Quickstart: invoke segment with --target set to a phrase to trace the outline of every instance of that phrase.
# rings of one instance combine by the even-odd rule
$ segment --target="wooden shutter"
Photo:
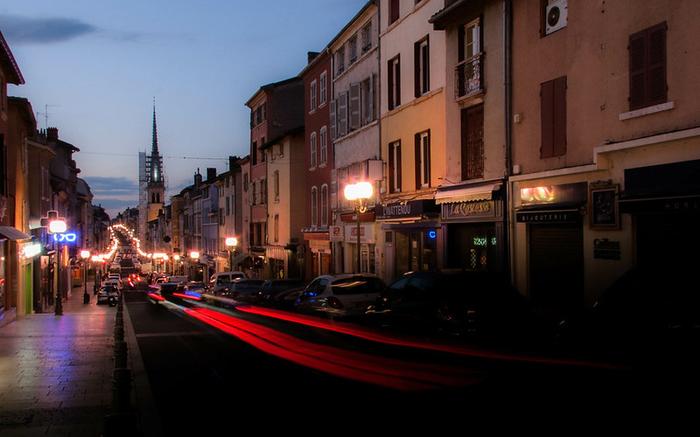
[[[334,140],[336,137],[336,100],[331,100],[329,104],[330,129],[331,140]]]
[[[397,150],[396,157],[396,161],[395,165],[397,166],[397,176],[398,180],[397,187],[397,191],[400,192],[402,191],[402,169],[401,146],[401,142],[399,141],[396,145]]]
[[[393,60],[389,60],[387,63],[387,82],[388,84],[387,89],[388,95],[387,93],[388,99],[388,109],[391,110],[394,108],[394,77]]]
[[[360,125],[360,83],[355,83],[350,85],[350,111],[349,118],[350,122],[349,124],[350,130],[358,129]]]
[[[553,109],[554,97],[554,81],[549,81],[541,84],[541,89],[540,93],[541,101],[541,145],[540,154],[541,158],[548,158],[553,156],[554,150],[554,137],[553,133],[554,119]]]
[[[425,173],[428,187],[432,186],[431,185],[431,132],[429,129],[427,132],[427,149],[424,154],[423,159],[424,157],[424,161],[422,164],[426,169]],[[421,144],[421,148],[424,146]]]
[[[420,75],[421,71],[420,58],[421,53],[420,46],[422,41],[414,43],[414,96],[417,97],[421,96],[421,92]]]
[[[374,114],[375,108],[375,75],[371,74],[369,77],[368,100],[368,112],[365,116],[365,123],[369,123],[373,121],[375,117]]]
[[[458,62],[461,62],[465,60],[465,25],[460,25],[458,28]]]
[[[553,118],[554,122],[553,127],[553,150],[554,156],[561,156],[566,154],[567,118],[566,96],[567,82],[566,76],[554,80],[554,91],[553,114]]]
[[[648,105],[663,103],[667,101],[666,62],[666,22],[648,29],[648,36],[647,75],[647,89]]]
[[[638,109],[645,106],[646,98],[646,40],[646,31],[642,31],[630,36],[628,51],[629,51],[629,100],[630,110]]]
[[[396,147],[396,143],[389,142],[389,147],[388,153],[389,163],[388,161],[389,169],[389,176],[388,180],[389,186],[389,192],[392,193],[395,191],[394,188],[396,164],[394,156],[394,151]]]
[[[348,93],[341,93],[338,108],[338,136],[344,136],[347,132],[347,113]]]
[[[418,190],[421,188],[421,161],[420,159],[421,153],[420,134],[415,134],[415,157],[414,161],[415,175],[415,189]]]
[[[401,73],[400,56],[397,56],[396,61],[396,77],[395,79],[396,83],[396,87],[395,106],[400,106],[401,104]]]
[[[389,16],[389,25],[398,20],[400,14],[399,11],[399,0],[390,0],[390,2],[389,9],[390,7]]]

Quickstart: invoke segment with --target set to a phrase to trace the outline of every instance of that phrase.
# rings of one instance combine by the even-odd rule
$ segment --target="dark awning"
[[[31,236],[26,234],[15,228],[10,226],[0,226],[0,237],[5,238],[9,240],[15,241],[30,240]]]
[[[428,21],[432,23],[435,30],[445,30],[448,26],[453,25],[462,24],[472,20],[480,15],[484,9],[483,0],[446,0],[445,7],[433,15]]]
[[[644,198],[653,198],[677,196],[700,195],[700,160],[693,160],[674,163],[636,168],[626,169],[624,173],[625,183],[625,189],[622,198],[626,200]]]

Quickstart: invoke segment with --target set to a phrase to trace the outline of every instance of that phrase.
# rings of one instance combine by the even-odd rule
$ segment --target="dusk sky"
[[[12,50],[26,81],[22,87],[10,86],[7,94],[29,98],[36,114],[39,128],[45,128],[45,111],[49,126],[59,127],[60,138],[82,149],[74,156],[95,196],[93,203],[105,206],[111,215],[137,203],[138,152],[150,149],[151,135],[152,100],[156,98],[160,150],[163,155],[169,195],[190,184],[196,168],[216,167],[219,172],[226,170],[228,155],[243,156],[248,153],[249,117],[244,103],[261,85],[297,75],[305,65],[307,51],[320,51],[364,4],[366,0],[265,0],[254,2],[211,0],[194,1],[174,0],[133,1],[53,0],[3,0],[0,10],[0,27]]]

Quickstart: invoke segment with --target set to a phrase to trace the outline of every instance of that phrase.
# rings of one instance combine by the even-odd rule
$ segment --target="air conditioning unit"
[[[548,35],[567,26],[567,0],[549,0],[546,7],[545,28],[545,34]]]

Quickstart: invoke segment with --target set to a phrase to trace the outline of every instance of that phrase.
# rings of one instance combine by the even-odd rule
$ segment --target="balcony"
[[[465,98],[484,93],[482,77],[483,77],[483,63],[484,53],[482,52],[455,65],[455,100],[459,100]]]

